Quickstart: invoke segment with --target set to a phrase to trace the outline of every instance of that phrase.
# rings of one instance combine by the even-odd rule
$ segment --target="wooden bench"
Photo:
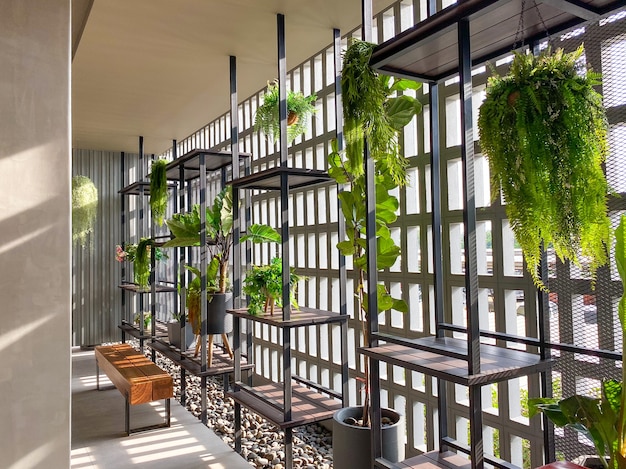
[[[141,431],[170,426],[170,399],[173,395],[173,378],[142,354],[128,344],[120,344],[108,346],[99,346],[95,348],[97,379],[97,389],[100,390],[99,376],[101,370],[105,373],[113,384],[125,398],[125,429],[127,435]],[[130,429],[130,405],[147,403],[165,398],[166,415],[164,423],[134,429]]]

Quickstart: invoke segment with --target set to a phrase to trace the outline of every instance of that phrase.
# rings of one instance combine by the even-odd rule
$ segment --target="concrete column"
[[[0,19],[0,384],[0,451],[3,467],[15,469],[70,467],[70,424],[71,368],[70,345],[71,282],[70,187],[70,0],[2,0]]]

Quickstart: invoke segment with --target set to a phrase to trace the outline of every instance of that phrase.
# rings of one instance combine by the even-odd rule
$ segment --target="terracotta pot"
[[[291,111],[289,111],[287,119],[287,124],[289,125],[293,125],[297,123],[299,119],[299,117],[295,112]]]

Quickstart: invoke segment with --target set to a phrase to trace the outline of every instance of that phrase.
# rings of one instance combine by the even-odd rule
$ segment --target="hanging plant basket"
[[[287,135],[288,142],[292,141],[306,131],[307,123],[310,116],[316,112],[314,104],[317,98],[315,94],[306,97],[300,92],[296,92],[289,90],[287,92]],[[254,124],[255,130],[263,132],[274,140],[278,139],[280,135],[279,102],[279,88],[278,81],[268,83],[267,91],[264,97],[264,102],[256,111]]]
[[[83,247],[88,243],[89,237],[93,230],[97,213],[98,197],[98,193],[97,189],[93,183],[88,177],[79,175],[72,178],[72,238],[73,242]]]
[[[542,246],[552,246],[561,261],[569,260],[580,266],[588,263],[590,275],[594,278],[597,267],[606,264],[611,235],[610,222],[607,216],[607,185],[602,167],[607,151],[607,123],[601,95],[592,88],[600,83],[599,74],[583,70],[576,63],[583,53],[583,47],[568,55],[561,50],[537,56],[516,53],[507,76],[494,76],[489,79],[485,101],[481,107],[478,121],[481,149],[489,158],[492,198],[497,201],[501,188],[506,204],[506,212],[517,240],[521,246],[529,272],[537,288],[546,289],[538,274]]]
[[[163,159],[159,159],[152,164],[150,176],[150,198],[149,202],[153,219],[159,226],[163,225],[168,203],[168,193],[166,171],[167,161]]]

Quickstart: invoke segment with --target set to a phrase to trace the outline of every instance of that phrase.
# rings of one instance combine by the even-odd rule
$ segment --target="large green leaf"
[[[385,104],[389,121],[392,127],[397,130],[400,130],[408,124],[413,118],[415,116],[421,112],[422,106],[420,102],[413,97],[406,95],[402,95],[395,98],[389,98]]]
[[[421,89],[422,85],[421,83],[412,80],[406,79],[395,79],[390,89],[391,92],[398,91],[404,91],[409,89],[414,90]]]
[[[254,243],[259,243],[270,242],[281,243],[281,235],[273,228],[267,225],[259,224],[252,224],[248,229],[245,235],[243,235],[240,239],[241,242],[246,241],[250,241]]]
[[[618,227],[615,232],[616,243],[615,244],[615,258],[617,269],[621,278],[622,286],[626,285],[626,215],[622,215]],[[623,292],[618,308],[618,312],[623,333],[626,333],[626,292]]]

